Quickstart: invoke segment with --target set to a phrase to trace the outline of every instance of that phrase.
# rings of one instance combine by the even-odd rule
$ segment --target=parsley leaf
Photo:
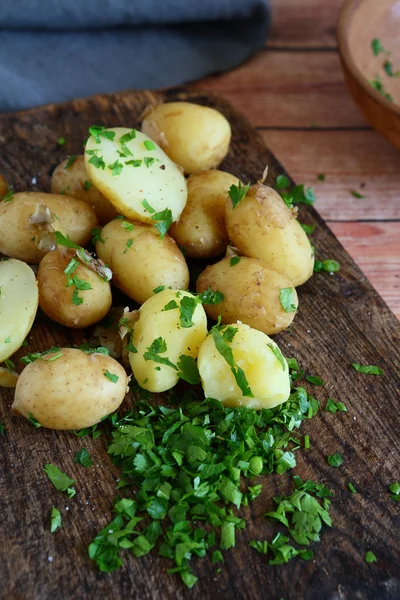
[[[178,376],[182,379],[193,385],[200,384],[200,377],[196,361],[193,357],[182,354],[179,358],[177,364],[178,370],[179,368]]]
[[[113,383],[116,384],[119,378],[116,374],[111,373],[107,370],[104,371],[104,376],[108,379]]]
[[[300,225],[307,235],[311,235],[314,232],[316,225],[309,225],[302,223],[299,222]]]
[[[277,359],[280,363],[282,367],[282,370],[285,371],[285,360],[279,348],[276,344],[270,343],[269,342],[268,346],[271,350]]]
[[[381,53],[385,53],[385,50],[381,43],[380,39],[379,39],[376,38],[371,41],[371,48],[374,55],[377,56]]]
[[[74,480],[70,478],[57,467],[52,464],[45,464],[44,470],[46,474],[50,480],[57,490],[68,493],[66,494],[71,498],[75,495],[76,491],[72,486],[76,483]]]
[[[117,159],[112,164],[108,165],[108,169],[112,171],[112,176],[118,176],[122,172],[124,165]]]
[[[295,186],[291,189],[290,194],[293,204],[299,204],[312,205],[316,201],[316,197],[314,192],[311,187],[305,188],[304,184],[300,184]]]
[[[28,420],[35,428],[39,428],[42,427],[38,420],[34,417],[32,413],[29,412],[28,415]]]
[[[347,412],[347,408],[346,407],[342,402],[333,400],[332,398],[328,398],[327,402],[324,409],[327,412],[334,414],[337,412]]]
[[[350,192],[352,195],[354,197],[358,199],[363,199],[366,197],[357,191],[355,190],[350,190]]]
[[[307,381],[312,384],[317,386],[321,386],[324,385],[324,381],[318,376],[307,375],[306,378]]]
[[[178,371],[178,367],[171,362],[167,357],[163,357],[159,356],[167,351],[167,345],[165,339],[159,337],[154,340],[147,350],[143,355],[144,360],[150,360],[154,362],[168,366]]]
[[[91,231],[92,238],[92,242],[95,246],[96,242],[99,242],[104,243],[105,241],[102,237],[102,228],[95,228]]]
[[[239,256],[235,256],[230,259],[230,267],[232,267],[239,263],[241,259],[241,257]]]
[[[151,219],[157,222],[155,225],[158,230],[160,234],[161,239],[163,239],[165,235],[168,231],[174,220],[170,209],[167,208],[162,211],[152,214]]]
[[[336,454],[328,455],[327,456],[327,461],[330,466],[335,467],[340,467],[344,460],[342,456],[338,453],[334,453]]]
[[[380,367],[371,365],[362,365],[355,363],[351,363],[351,365],[357,372],[365,374],[380,375],[384,373],[382,369]]]
[[[66,141],[64,137],[59,137],[57,140],[57,144],[60,146],[64,146],[66,143]]]
[[[141,204],[145,209],[147,211],[151,214],[153,214],[155,213],[155,209],[148,203],[146,199],[144,199]]]
[[[180,308],[175,300],[172,300],[166,304],[162,310],[162,312],[167,311],[174,309]]]
[[[87,449],[83,448],[82,449],[76,452],[73,460],[74,460],[75,463],[78,463],[87,468],[92,466],[93,465],[93,461],[90,456],[90,454]]]
[[[349,489],[351,493],[357,493],[357,491],[353,484],[350,482],[348,482],[348,489]]]
[[[51,516],[50,532],[53,533],[59,528],[61,527],[62,523],[61,513],[60,512],[57,508],[53,507],[51,511],[51,513],[50,518]]]
[[[75,155],[71,155],[68,159],[66,165],[64,167],[65,170],[67,170],[75,163],[77,156]]]
[[[243,187],[241,181],[238,181],[238,186],[232,185],[229,190],[228,194],[232,202],[233,209],[235,209],[238,204],[244,199],[250,187],[250,183],[249,183]]]
[[[106,166],[103,158],[93,154],[91,158],[90,158],[88,162],[94,166],[96,168],[100,168],[103,170],[105,169],[105,165]]]
[[[197,298],[193,297],[185,296],[181,299],[179,307],[180,309],[180,325],[184,328],[188,328],[194,326],[194,322],[192,320],[196,307],[198,303]]]
[[[101,142],[100,137],[107,139],[112,141],[113,140],[115,136],[115,132],[106,130],[107,129],[103,126],[98,126],[94,125],[94,126],[89,127],[89,132],[95,139],[96,144]]]
[[[127,161],[126,161],[125,165],[131,165],[136,168],[141,166],[140,165],[142,164],[142,160],[140,159],[135,159]]]
[[[288,177],[282,174],[281,174],[277,176],[275,184],[275,189],[281,189],[288,188],[290,184]]]
[[[144,140],[144,142],[143,143],[146,150],[151,151],[156,150],[156,146],[153,141],[149,140]]]
[[[254,397],[247,380],[245,373],[240,367],[236,365],[232,349],[228,345],[226,341],[219,331],[214,327],[212,330],[212,336],[217,350],[229,365],[239,388],[241,389],[243,396],[250,397]]]
[[[126,243],[126,247],[123,253],[123,254],[127,254],[126,253],[132,246],[134,242],[135,241],[131,238],[132,239],[128,239]]]
[[[365,562],[370,563],[377,562],[377,559],[375,555],[372,551],[371,552],[370,550],[366,552],[365,557]]]
[[[294,299],[294,289],[290,287],[288,288],[281,288],[279,295],[280,303],[284,311],[287,313],[296,311],[296,305]]]
[[[88,180],[85,180],[83,186],[84,190],[86,191],[90,190],[93,186],[92,182]]]
[[[56,231],[55,233],[56,243],[59,245],[75,249],[79,249],[80,247],[69,239],[69,237],[65,237],[60,231]]]
[[[225,298],[223,293],[219,291],[218,290],[214,291],[209,287],[208,289],[198,295],[199,302],[202,304],[216,305],[224,301]]]
[[[325,174],[321,174],[323,173],[319,174],[318,174],[317,178],[318,180],[323,182],[323,180],[324,182],[326,178]]]
[[[83,298],[79,296],[78,289],[74,289],[72,295],[72,303],[74,306],[78,306],[82,304],[84,300],[83,299]]]

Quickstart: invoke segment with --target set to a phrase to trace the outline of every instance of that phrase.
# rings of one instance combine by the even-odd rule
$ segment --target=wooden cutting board
[[[249,526],[237,536],[237,546],[226,554],[225,565],[218,576],[208,559],[198,560],[194,569],[200,582],[189,592],[176,576],[165,573],[170,563],[154,555],[137,559],[125,552],[123,568],[112,574],[100,574],[87,556],[87,546],[95,535],[110,519],[118,472],[106,455],[104,435],[94,441],[68,433],[33,428],[25,419],[10,415],[13,391],[1,390],[0,420],[6,424],[6,436],[0,439],[1,468],[0,491],[0,596],[5,599],[68,599],[85,598],[142,599],[189,598],[206,600],[212,598],[263,599],[364,600],[394,599],[400,597],[399,508],[387,491],[388,485],[399,478],[399,360],[400,324],[313,208],[300,208],[300,221],[317,226],[312,238],[318,258],[337,258],[342,266],[338,275],[317,274],[299,290],[300,308],[291,329],[275,337],[286,355],[296,357],[308,373],[317,374],[325,381],[324,387],[307,386],[324,406],[328,396],[345,403],[349,412],[335,415],[321,411],[315,418],[303,424],[302,432],[310,435],[312,449],[297,451],[297,469],[282,476],[262,476],[263,494],[243,514]],[[188,100],[220,109],[232,124],[233,137],[230,151],[221,168],[254,183],[269,164],[268,182],[272,184],[283,169],[248,122],[220,97],[179,89],[163,93],[129,92],[95,97],[0,117],[0,171],[17,192],[29,189],[49,190],[51,171],[68,154],[80,154],[90,124],[137,127],[141,113],[148,104],[161,100]],[[247,547],[249,539],[271,539],[273,527],[261,517],[272,508],[272,496],[291,493],[293,473],[326,484],[335,492],[331,511],[334,527],[323,531],[320,544],[314,544],[315,559],[307,563],[296,559],[283,566],[268,566],[268,560]],[[69,331],[47,320],[36,325],[29,336],[31,346],[16,355],[82,341],[84,333]],[[43,465],[51,461],[76,480],[77,494],[71,501],[54,489],[43,472]],[[73,463],[74,453],[84,445],[96,459],[93,467],[87,470]],[[359,374],[349,366],[351,362],[379,365],[385,371],[382,377]],[[64,527],[54,535],[49,533],[49,513],[53,505],[61,509]],[[341,453],[345,461],[340,468],[331,468],[326,461],[326,454]],[[375,553],[379,562],[369,565],[363,560],[367,549]],[[346,486],[351,480],[359,493],[351,494]],[[68,141],[61,149],[56,142],[60,136]]]

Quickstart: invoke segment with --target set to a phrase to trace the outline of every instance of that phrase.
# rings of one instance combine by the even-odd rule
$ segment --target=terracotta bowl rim
[[[396,115],[400,118],[400,105],[390,101],[383,96],[370,84],[368,80],[362,72],[357,66],[351,54],[348,39],[347,32],[349,21],[353,13],[362,0],[345,0],[340,11],[337,28],[337,36],[339,53],[344,64],[350,72],[352,76],[358,83],[369,97],[380,105]]]

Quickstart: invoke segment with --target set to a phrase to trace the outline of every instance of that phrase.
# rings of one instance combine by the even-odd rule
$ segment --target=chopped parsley
[[[153,141],[149,140],[144,140],[143,144],[146,150],[151,151],[156,150],[156,146]]]
[[[337,412],[347,412],[347,408],[346,407],[342,402],[333,400],[332,398],[328,398],[327,402],[325,406],[324,411],[334,414]]]
[[[357,372],[365,374],[379,375],[383,375],[383,371],[380,367],[371,365],[362,365],[355,363],[351,363],[351,365]]]
[[[11,341],[11,339],[9,335],[4,341],[5,344],[9,344]]]
[[[359,192],[355,190],[350,190],[350,192],[352,195],[354,197],[358,199],[364,199],[365,197],[364,195]]]
[[[92,242],[95,246],[96,242],[99,242],[104,243],[105,241],[102,237],[102,229],[100,228],[95,228],[91,231],[92,238]]]
[[[64,146],[66,143],[66,139],[63,137],[59,137],[57,140],[57,144],[60,146]]]
[[[89,127],[89,134],[93,136],[95,138],[95,142],[99,144],[101,142],[100,137],[107,139],[112,141],[113,140],[115,136],[115,132],[106,130],[107,129],[103,126],[98,126],[94,125],[94,126]]]
[[[126,161],[125,165],[131,165],[136,168],[141,166],[140,165],[142,164],[142,160],[140,159],[135,159],[127,161]]]
[[[126,221],[122,221],[121,223],[121,227],[122,227],[128,231],[130,231],[134,229],[134,224],[131,223]]]
[[[123,253],[123,254],[127,254],[126,253],[132,246],[134,242],[135,241],[131,238],[132,239],[128,239],[126,243],[126,247]]]
[[[392,493],[390,495],[393,501],[400,502],[400,485],[398,482],[394,482],[388,486],[388,490]]]
[[[229,188],[228,194],[232,202],[233,209],[235,209],[238,204],[244,199],[250,187],[250,183],[244,186],[243,187],[241,181],[238,181],[238,186],[233,185]]]
[[[374,56],[378,56],[381,53],[385,53],[386,55],[386,51],[385,49],[381,43],[380,39],[379,39],[376,38],[371,41],[371,48],[374,55]]]
[[[11,189],[9,189],[5,195],[1,197],[1,200],[6,203],[11,202],[13,199],[13,190]],[[4,260],[3,258],[2,260]]]
[[[105,165],[106,166],[103,158],[94,154],[93,154],[89,160],[88,162],[94,166],[96,168],[100,168],[103,170],[105,169]]]
[[[62,523],[61,513],[60,512],[57,508],[53,507],[51,511],[50,518],[51,519],[50,526],[50,532],[53,533],[58,529],[61,527]]]
[[[75,481],[62,472],[59,468],[52,464],[45,464],[44,470],[46,474],[56,489],[60,491],[65,492],[70,499],[75,495],[76,491],[74,487]]]
[[[144,157],[144,163],[147,168],[148,168],[154,163],[156,159],[152,157]]]
[[[235,378],[237,384],[244,396],[249,397],[254,397],[247,380],[245,373],[240,367],[236,365],[232,349],[228,344],[219,330],[216,327],[212,327],[211,333],[217,350],[231,368],[231,371]]]
[[[165,339],[159,337],[154,340],[147,350],[143,355],[144,360],[150,360],[154,362],[168,366],[178,371],[178,367],[171,362],[167,357],[161,357],[160,354],[164,354],[167,350],[167,345]]]
[[[337,453],[335,453],[331,455],[327,455],[326,459],[327,459],[328,464],[333,467],[337,467],[341,466],[344,460],[341,454]]]
[[[82,304],[84,300],[83,299],[83,298],[79,296],[79,293],[77,289],[74,289],[72,295],[72,303],[74,306],[78,306]]]
[[[28,415],[28,421],[36,428],[40,428],[42,427],[38,420],[34,417],[32,413],[29,412]]]
[[[76,452],[73,460],[74,460],[75,463],[78,463],[87,468],[91,467],[93,465],[93,461],[90,456],[90,454],[86,448],[82,448],[82,449]]]
[[[281,174],[277,176],[275,183],[275,189],[281,189],[288,188],[290,184],[289,178],[286,176],[282,174]]]
[[[104,376],[108,379],[113,383],[116,384],[119,378],[116,374],[111,373],[107,370],[104,371]]]
[[[270,343],[269,342],[268,346],[271,350],[281,365],[282,366],[282,370],[285,371],[285,360],[279,348],[276,344]]]
[[[322,182],[323,182],[327,179],[326,178],[325,174],[321,174],[323,173],[317,175],[317,179]]]
[[[340,269],[340,264],[338,261],[331,259],[327,259],[323,261],[320,261],[316,260],[315,263],[314,268],[314,272],[319,272],[324,271],[330,273],[338,272]]]
[[[181,299],[179,307],[180,309],[180,326],[184,328],[189,328],[195,325],[192,320],[195,310],[198,304],[197,298],[193,297],[185,296]]]
[[[144,199],[141,204],[145,209],[145,210],[151,214],[153,214],[155,213],[155,209],[148,203],[146,199]]]
[[[279,295],[280,303],[283,309],[286,313],[295,312],[296,310],[296,306],[294,298],[294,289],[291,287],[287,288],[281,288]]]
[[[224,301],[225,298],[223,293],[219,291],[218,290],[214,291],[209,287],[208,289],[198,295],[199,302],[202,304],[216,305]]]
[[[88,180],[85,180],[83,186],[85,191],[86,191],[90,190],[93,186],[92,182]]]
[[[352,494],[357,493],[357,491],[353,484],[351,483],[353,482],[348,482],[348,488]]]
[[[175,300],[172,300],[166,304],[162,310],[162,312],[167,311],[174,309],[180,308],[179,307],[179,306]]]
[[[9,358],[8,358],[4,360],[4,362],[5,366],[9,372],[12,372],[14,369],[15,371],[15,363]]]
[[[75,163],[77,156],[75,155],[71,155],[68,159],[66,165],[64,167],[65,170],[67,170]]]
[[[113,164],[108,165],[108,169],[112,171],[112,176],[119,176],[122,171],[124,166],[119,160],[115,160]]]
[[[200,384],[200,377],[196,361],[192,356],[182,355],[179,358],[177,364],[178,370],[178,376],[182,379],[193,385]]]
[[[230,267],[232,267],[239,263],[241,259],[241,257],[239,256],[235,256],[230,259]]]
[[[69,239],[69,237],[65,237],[60,231],[55,231],[55,236],[57,244],[63,246],[75,249],[79,249],[80,247]]]
[[[162,211],[152,214],[151,219],[157,222],[155,225],[158,230],[160,234],[161,239],[163,239],[165,235],[168,231],[174,220],[170,209],[167,208]],[[154,213],[154,208],[153,211]]]
[[[125,134],[121,136],[119,140],[120,144],[124,144],[127,143],[136,138],[136,130],[134,129],[133,128],[130,132]]]
[[[375,555],[372,551],[371,552],[370,550],[366,552],[365,557],[365,562],[370,563],[377,562],[377,559]]]
[[[161,285],[159,286],[154,289],[153,288],[153,293],[156,294],[164,290],[165,288],[165,286],[163,285]]]
[[[300,225],[307,235],[311,235],[314,232],[316,225],[309,225],[302,223],[299,222]]]
[[[306,378],[307,381],[312,384],[317,386],[321,386],[324,385],[324,382],[319,376],[307,375]]]

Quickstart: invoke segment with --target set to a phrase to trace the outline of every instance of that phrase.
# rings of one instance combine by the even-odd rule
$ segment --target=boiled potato
[[[196,358],[200,346],[207,336],[207,318],[202,305],[198,303],[193,295],[185,291],[164,290],[154,295],[142,305],[139,311],[139,317],[133,327],[132,342],[137,352],[129,352],[129,360],[134,376],[142,388],[152,392],[162,392],[173,388],[179,380],[180,355]],[[185,303],[192,304],[193,312],[191,316],[191,325],[182,326],[181,317],[181,306],[185,307]],[[168,359],[171,364],[162,364],[156,359]]]
[[[307,236],[292,212],[286,205],[277,192],[271,188],[260,184],[256,184],[250,188],[243,200],[234,209],[229,198],[226,203],[226,224],[229,237],[234,246],[238,248],[241,253],[249,257],[257,258],[275,269],[290,280],[294,286],[300,285],[309,279],[313,272],[314,258],[313,251]]]
[[[178,221],[171,226],[169,233],[175,240],[180,247],[184,249],[189,257],[198,258],[208,258],[220,255],[224,252],[229,241],[225,225],[225,202],[231,185],[237,185],[238,181],[236,177],[226,172],[215,170],[210,170],[197,174],[191,175],[187,181],[188,195],[187,204]]]
[[[117,219],[105,225],[101,233],[101,238],[96,243],[96,253],[111,269],[113,273],[113,283],[132,299],[141,304],[153,295],[153,290],[161,285],[175,289],[186,289],[189,284],[189,272],[184,257],[173,239],[166,235],[162,240],[156,228]]]
[[[118,213],[111,203],[100,193],[90,180],[85,165],[84,155],[77,156],[70,166],[68,167],[69,159],[65,160],[57,166],[53,172],[51,182],[51,192],[57,194],[64,193],[71,197],[79,199],[93,206],[100,224],[104,225],[116,217]]]
[[[179,169],[157,145],[145,135],[138,131],[120,127],[102,131],[88,138],[85,148],[85,164],[90,179],[101,193],[111,202],[118,212],[128,218],[142,222],[154,224],[159,219],[166,218],[162,211],[169,211],[172,221],[178,219],[185,206],[187,198],[187,191],[185,179]]]
[[[38,249],[35,242],[40,238],[40,231],[45,231],[49,226],[56,230],[62,231],[64,235],[68,235],[73,242],[82,246],[88,243],[91,238],[91,231],[97,224],[97,219],[93,208],[83,201],[63,195],[51,194],[39,192],[22,192],[13,195],[12,201],[0,203],[0,252],[9,256],[20,259],[29,263],[39,263],[47,251]],[[52,214],[51,221],[43,224],[39,222],[35,223],[30,222],[30,217],[35,214],[40,206],[47,207]]]
[[[5,360],[20,348],[31,328],[36,315],[38,304],[38,287],[35,276],[32,270],[26,263],[13,259],[4,260],[0,261],[0,363]]]
[[[274,407],[288,400],[290,393],[290,381],[288,365],[276,344],[265,334],[246,325],[239,323],[233,326],[229,326],[220,332],[212,330],[200,348],[198,356],[198,366],[205,397],[218,399],[226,406],[232,407],[243,406],[258,409]],[[231,367],[217,349],[214,336],[223,340],[224,346],[231,348],[235,366]],[[246,396],[238,385],[232,370],[239,367],[244,372],[250,391],[246,390]],[[224,339],[224,334],[232,342]]]
[[[218,304],[205,304],[205,310],[210,317],[216,320],[220,314],[224,324],[234,323],[238,320],[269,335],[274,334],[288,327],[293,320],[298,304],[298,300],[296,291],[289,279],[258,259],[239,257],[234,260],[227,258],[207,267],[199,277],[196,284],[197,292],[203,292],[210,288],[214,291],[221,291],[224,296],[224,301]],[[280,300],[281,292],[287,301],[283,303],[289,312],[285,312]]]
[[[83,328],[95,324],[105,317],[111,307],[112,299],[110,284],[85,265],[75,259],[75,250],[61,248],[46,254],[40,263],[38,272],[39,304],[42,310],[54,321],[71,328]],[[75,268],[67,275],[65,270],[74,258]]]
[[[45,355],[26,366],[19,377],[16,388],[12,409],[26,417],[32,415],[43,427],[61,430],[75,430],[89,427],[101,421],[102,418],[115,411],[123,401],[127,389],[128,379],[125,371],[119,363],[105,354],[95,353],[89,354],[81,350],[69,348],[61,348]]]
[[[0,387],[13,388],[15,388],[19,377],[18,373],[15,372],[4,367],[0,367]]]
[[[217,167],[227,155],[231,137],[231,130],[229,122],[220,112],[212,108],[186,102],[172,102],[156,105],[147,111],[142,122],[142,131],[160,145],[169,157],[183,168],[186,174],[196,173]]]

